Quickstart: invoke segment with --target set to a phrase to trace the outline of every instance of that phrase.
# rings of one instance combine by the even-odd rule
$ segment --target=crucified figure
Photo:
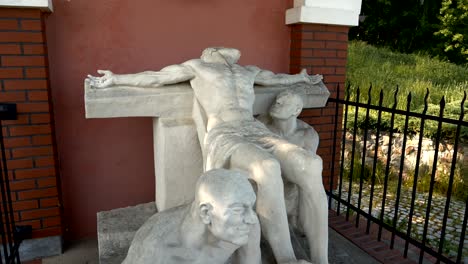
[[[313,263],[328,263],[328,215],[326,194],[322,182],[322,162],[321,158],[278,136],[253,117],[254,85],[292,85],[298,83],[317,84],[322,78],[318,75],[310,76],[304,71],[295,75],[277,74],[252,66],[242,66],[236,63],[240,57],[240,51],[232,48],[208,48],[203,51],[201,58],[187,61],[181,64],[168,66],[157,72],[151,71],[133,74],[116,75],[109,71],[97,71],[104,76],[97,77],[89,75],[88,80],[94,88],[105,88],[121,85],[140,87],[156,87],[189,81],[194,92],[195,98],[201,106],[206,117],[206,123],[203,128],[196,127],[198,131],[207,131],[200,143],[206,154],[206,170],[218,168],[238,169],[246,171],[258,187],[256,209],[260,222],[262,232],[272,248],[276,261],[281,264],[292,263],[305,263],[296,259],[290,238],[287,216],[283,194],[283,186],[282,175],[289,181],[298,185],[302,194],[299,203],[299,221],[305,232],[311,248],[311,259]]]

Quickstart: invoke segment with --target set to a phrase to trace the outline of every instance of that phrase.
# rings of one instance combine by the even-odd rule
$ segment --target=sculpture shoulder
[[[202,64],[203,63],[201,59],[193,59],[189,60],[185,62],[182,63],[182,65],[188,66],[195,67]]]
[[[254,65],[246,65],[248,66],[243,67],[247,70],[254,73],[255,74],[257,74],[261,72],[262,70],[262,69]]]
[[[260,114],[260,115],[256,117],[256,119],[266,125],[266,126],[270,126],[272,123],[272,119],[270,115],[268,114]]]
[[[310,125],[306,123],[301,120],[298,120],[298,128],[296,134],[297,135],[302,137],[303,139],[303,148],[309,151],[316,152],[319,142],[319,136],[315,129]]]
[[[136,233],[135,237],[141,240],[150,241],[154,241],[154,243],[161,243],[168,240],[169,236],[167,235],[178,232],[178,228],[182,221],[187,208],[186,206],[181,206],[166,210],[162,212],[157,213],[150,217],[140,228]]]
[[[153,215],[144,223],[136,233],[134,237],[125,260],[122,264],[144,264],[153,263],[162,264],[171,263],[170,258],[173,253],[168,251],[177,250],[178,246],[179,228],[187,207],[176,207]]]

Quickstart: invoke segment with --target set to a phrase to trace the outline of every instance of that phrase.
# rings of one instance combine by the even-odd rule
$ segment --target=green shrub
[[[445,56],[451,61],[455,63],[468,63],[468,57],[468,0],[443,0],[441,9],[440,10],[440,30],[435,33],[436,36],[440,36],[442,38],[443,42]]]

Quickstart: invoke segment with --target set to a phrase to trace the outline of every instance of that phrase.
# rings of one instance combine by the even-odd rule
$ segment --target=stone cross
[[[153,134],[156,186],[156,204],[159,211],[170,208],[190,202],[194,196],[194,187],[198,177],[203,171],[203,157],[200,146],[196,127],[192,117],[193,98],[194,94],[189,83],[169,85],[158,88],[144,88],[119,86],[101,89],[93,88],[89,83],[85,81],[85,106],[86,118],[146,117],[153,117]],[[253,109],[254,115],[267,113],[277,94],[285,89],[293,89],[300,93],[304,101],[304,108],[313,108],[324,107],[329,96],[329,91],[322,82],[313,85],[303,83],[293,85],[289,87],[279,87],[255,86],[255,101]]]

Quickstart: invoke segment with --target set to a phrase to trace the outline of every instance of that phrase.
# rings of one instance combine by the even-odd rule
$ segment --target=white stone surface
[[[136,231],[153,215],[157,212],[154,202],[142,204],[136,206],[114,209],[114,210],[99,212],[97,214],[97,225],[99,256],[99,264],[110,264],[121,263],[124,259],[132,241]]]
[[[199,177],[195,189],[195,197],[194,202],[158,213],[150,217],[140,228],[135,235],[123,264],[186,264],[190,263],[197,264],[224,264],[233,256],[233,263],[244,264],[259,264],[261,259],[260,244],[260,231],[258,219],[253,209],[255,202],[255,194],[246,173],[232,170],[218,169],[206,172]]]
[[[319,142],[319,137],[317,132],[308,124],[297,118],[303,109],[302,93],[289,90],[284,90],[277,95],[275,101],[271,106],[268,114],[261,115],[258,119],[262,122],[273,132],[290,142],[308,151],[315,157]],[[302,228],[299,224],[298,214],[299,204],[299,190],[297,185],[286,181],[284,189],[286,206],[290,225],[291,225],[302,230]]]
[[[325,1],[319,0],[294,0],[294,8],[288,9],[286,12],[286,24],[308,23],[338,25],[351,26],[357,26],[359,22],[359,15],[361,10],[362,0],[329,0]]]
[[[98,230],[99,246],[108,249],[107,251],[99,250],[99,261],[94,258],[85,259],[91,264],[97,263],[104,264],[112,264],[121,263],[126,256],[131,241],[135,233],[140,228],[130,221],[130,225],[125,225],[128,221],[144,219],[141,224],[147,220],[152,215],[156,213],[156,209],[153,203],[148,203],[135,206],[115,209],[108,211],[97,213],[102,216],[98,218]],[[378,262],[346,239],[342,237],[331,229],[329,229],[330,233],[329,248],[330,264],[340,264],[344,263],[353,264],[362,264],[360,263],[373,264]],[[77,244],[73,245],[61,257],[43,259],[43,264],[86,263],[84,262],[70,262],[77,259],[82,260],[87,255],[91,254],[88,252],[82,252],[82,241]],[[291,233],[293,243],[296,255],[306,258],[308,249],[307,241],[302,234],[296,231]],[[275,263],[274,257],[268,244],[262,241],[261,246],[262,260],[262,264],[270,264]],[[130,237],[128,244],[120,244],[112,240],[112,237],[119,237],[106,235],[106,233],[119,233]],[[149,209],[153,212],[148,214]],[[100,239],[105,237],[105,241]],[[89,247],[87,244],[83,246]],[[112,251],[113,255],[109,255]],[[75,257],[77,253],[79,257]],[[89,246],[95,246],[94,244]]]
[[[292,143],[309,151],[315,155],[319,144],[319,136],[313,127],[297,118],[302,111],[303,107],[302,94],[287,90],[278,94],[275,101],[271,106],[269,114],[262,117],[261,120],[270,130]]]
[[[203,163],[200,145],[197,136],[195,125],[191,118],[154,118],[154,153],[156,179],[156,204],[159,211],[161,211],[184,204],[191,202],[195,196],[195,187],[198,177],[203,173]]]
[[[53,7],[52,0],[0,0],[0,7],[21,8],[38,8],[44,11],[49,12],[53,12]]]
[[[88,75],[87,89],[110,90],[120,86],[131,86],[151,89],[160,89],[166,85],[175,84],[189,81],[194,93],[192,104],[201,106],[192,113],[197,125],[198,136],[205,156],[205,170],[225,167],[236,170],[245,170],[253,181],[257,183],[258,191],[257,211],[262,227],[262,232],[269,242],[278,261],[287,263],[296,261],[289,234],[284,197],[277,193],[283,193],[282,175],[289,181],[298,184],[300,191],[300,220],[311,245],[312,260],[317,263],[328,263],[327,250],[327,201],[322,182],[322,160],[316,156],[274,134],[258,121],[253,118],[255,95],[253,85],[281,87],[301,92],[305,95],[307,104],[310,90],[315,92],[321,100],[329,95],[323,88],[322,75],[309,76],[305,71],[295,75],[277,74],[252,66],[242,66],[237,64],[240,54],[239,50],[227,48],[209,48],[204,50],[200,59],[190,60],[181,64],[169,66],[157,72],[152,71],[134,74],[116,75],[109,71],[97,71],[104,76],[96,77]],[[130,108],[128,89],[124,89],[119,99],[124,99],[124,105]],[[138,99],[145,104],[147,95]],[[102,101],[116,101],[115,97],[109,100],[104,97]],[[187,105],[175,105],[187,110]],[[92,110],[87,101],[87,112]],[[263,110],[269,106],[263,101]],[[158,97],[165,93],[158,91]],[[276,94],[270,94],[272,100]],[[108,116],[114,111],[107,111]],[[138,96],[134,89],[133,95]]]
[[[96,89],[91,86],[88,81],[85,81],[85,108],[86,118],[103,118],[126,117],[191,117],[193,104],[193,91],[188,83],[174,84],[156,88],[143,88],[128,86],[115,86],[105,89]],[[255,101],[253,107],[253,115],[267,113],[277,94],[285,89],[291,88],[291,86],[255,86],[254,90],[255,94]],[[304,90],[304,108],[315,108],[324,107],[330,94],[323,82],[312,85],[297,84],[295,89],[299,89]]]

